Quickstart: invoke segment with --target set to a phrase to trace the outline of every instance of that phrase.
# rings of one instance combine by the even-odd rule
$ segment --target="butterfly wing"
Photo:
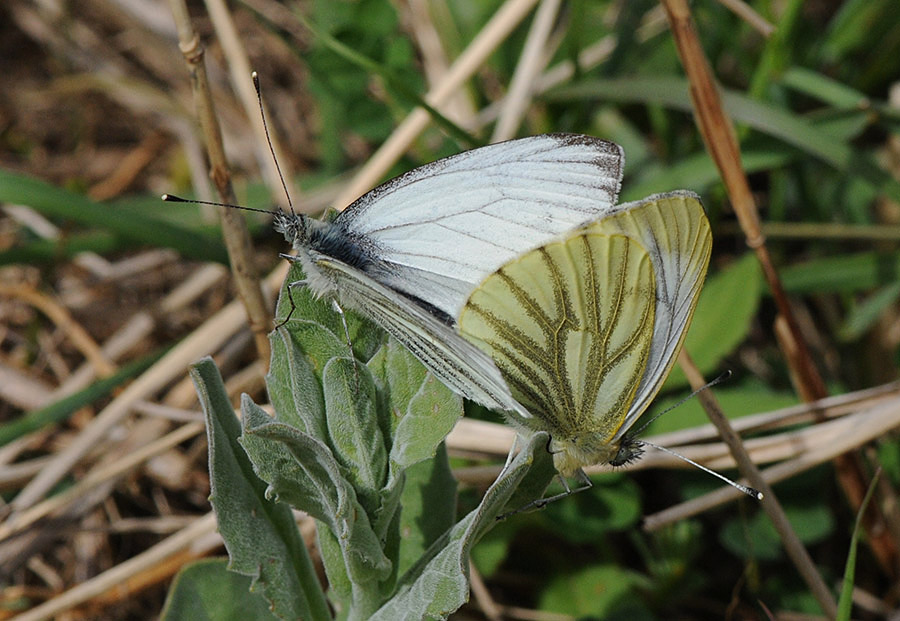
[[[654,327],[654,273],[648,253],[634,239],[605,230],[600,220],[507,263],[474,291],[459,318],[460,333],[492,356],[515,396],[534,416],[524,425],[550,433],[557,470],[568,476],[582,465],[610,460],[618,449],[609,444],[623,423],[649,359]]]
[[[656,285],[656,308],[652,343],[645,371],[623,425],[616,437],[621,437],[649,405],[659,390],[675,362],[676,356],[682,345],[704,281],[711,251],[712,239],[708,220],[697,195],[685,190],[653,196],[619,206],[616,213],[603,221],[604,227],[611,231],[625,235],[640,243],[649,253],[654,270]]]
[[[681,345],[704,278],[711,245],[708,222],[696,194],[676,192],[622,205],[613,213],[514,259],[490,276],[471,294],[458,319],[459,332],[492,356],[515,396],[534,416],[524,426],[549,431],[556,468],[567,477],[582,466],[615,460],[623,436],[656,395]]]
[[[585,222],[601,217],[615,206],[620,186],[624,157],[619,145],[593,137],[573,134],[548,134],[490,145],[430,163],[398,177],[369,192],[346,209],[334,223],[355,246],[374,259],[369,275],[380,283],[418,298],[455,319],[472,290],[486,277],[508,261]]]
[[[513,397],[502,376],[491,358],[463,338],[451,328],[404,296],[382,285],[357,269],[329,256],[311,253],[310,257],[319,273],[333,283],[337,297],[342,304],[360,312],[377,323],[409,350],[439,379],[464,397],[493,409],[516,412],[525,417],[531,416]]]

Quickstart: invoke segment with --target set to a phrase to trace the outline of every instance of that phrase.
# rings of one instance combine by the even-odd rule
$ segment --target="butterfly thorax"
[[[281,233],[297,252],[296,261],[300,262],[304,272],[308,286],[319,296],[337,290],[337,284],[329,275],[329,269],[323,269],[323,263],[338,261],[363,272],[371,271],[374,267],[374,261],[371,253],[358,243],[333,219],[319,220],[300,214],[286,213],[279,210],[274,217],[274,228]]]
[[[581,468],[590,465],[611,462],[619,452],[619,442],[610,443],[607,437],[601,438],[596,434],[580,434],[571,438],[551,437],[549,449],[553,456],[554,465],[559,473],[566,477],[571,477]]]
[[[569,438],[551,438],[549,449],[553,456],[555,468],[564,476],[568,477],[573,476],[578,469],[591,465],[608,463],[614,467],[622,466],[637,460],[643,453],[643,444],[628,434],[623,437],[610,439],[607,433],[582,433]]]

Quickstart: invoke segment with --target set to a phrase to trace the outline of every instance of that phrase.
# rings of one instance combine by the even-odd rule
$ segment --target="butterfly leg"
[[[554,495],[537,500],[533,503],[536,508],[542,508],[551,503],[577,493],[590,489],[593,485],[590,479],[581,468],[575,474],[575,478],[579,485],[574,488],[570,487],[565,477],[558,475],[558,477],[563,486],[565,491]]]
[[[563,486],[565,491],[550,496],[535,500],[513,511],[501,515],[496,518],[499,521],[516,514],[534,509],[541,509],[551,503],[577,493],[590,489],[593,485],[590,479],[581,468],[575,474],[575,478],[579,485],[572,489],[564,476],[558,475],[559,480]]]
[[[345,334],[346,343],[350,352],[350,356],[353,357],[352,350],[352,344],[351,339],[349,333],[349,329],[348,324],[346,320],[346,316],[342,308],[335,299],[331,301],[332,309],[339,315]]]
[[[293,313],[296,309],[296,306],[292,296],[292,292],[293,288],[307,285],[305,280],[293,281],[295,282],[288,283],[287,292],[288,299],[290,303],[290,310],[286,318],[275,326],[275,330],[283,326],[290,320]]]
[[[336,300],[332,300],[331,303],[333,310],[339,315],[344,330],[346,342],[348,349],[349,357],[351,360],[355,360],[354,354],[352,348],[352,343],[349,332],[349,329],[345,314],[341,306]],[[354,369],[356,384],[356,390],[358,394],[360,383],[358,369],[354,363]]]

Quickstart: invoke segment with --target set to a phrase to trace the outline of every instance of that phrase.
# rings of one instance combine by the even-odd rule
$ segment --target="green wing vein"
[[[607,235],[591,224],[560,241],[551,243],[507,264],[484,282],[472,296],[460,320],[460,330],[493,357],[516,399],[528,409],[551,434],[571,436],[589,430],[611,435],[618,429],[637,388],[647,360],[652,334],[654,305],[653,273],[647,253],[636,243],[624,235]]]

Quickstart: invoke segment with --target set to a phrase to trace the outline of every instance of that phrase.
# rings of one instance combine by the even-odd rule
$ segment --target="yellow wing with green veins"
[[[624,434],[651,402],[672,366],[681,345],[705,275],[711,243],[708,222],[696,195],[682,191],[616,207],[612,215],[586,225],[511,261],[490,276],[471,294],[458,319],[460,333],[492,357],[518,402],[528,409],[533,418],[511,418],[524,427],[549,431],[557,469],[567,477],[584,465],[609,461],[615,457]]]

